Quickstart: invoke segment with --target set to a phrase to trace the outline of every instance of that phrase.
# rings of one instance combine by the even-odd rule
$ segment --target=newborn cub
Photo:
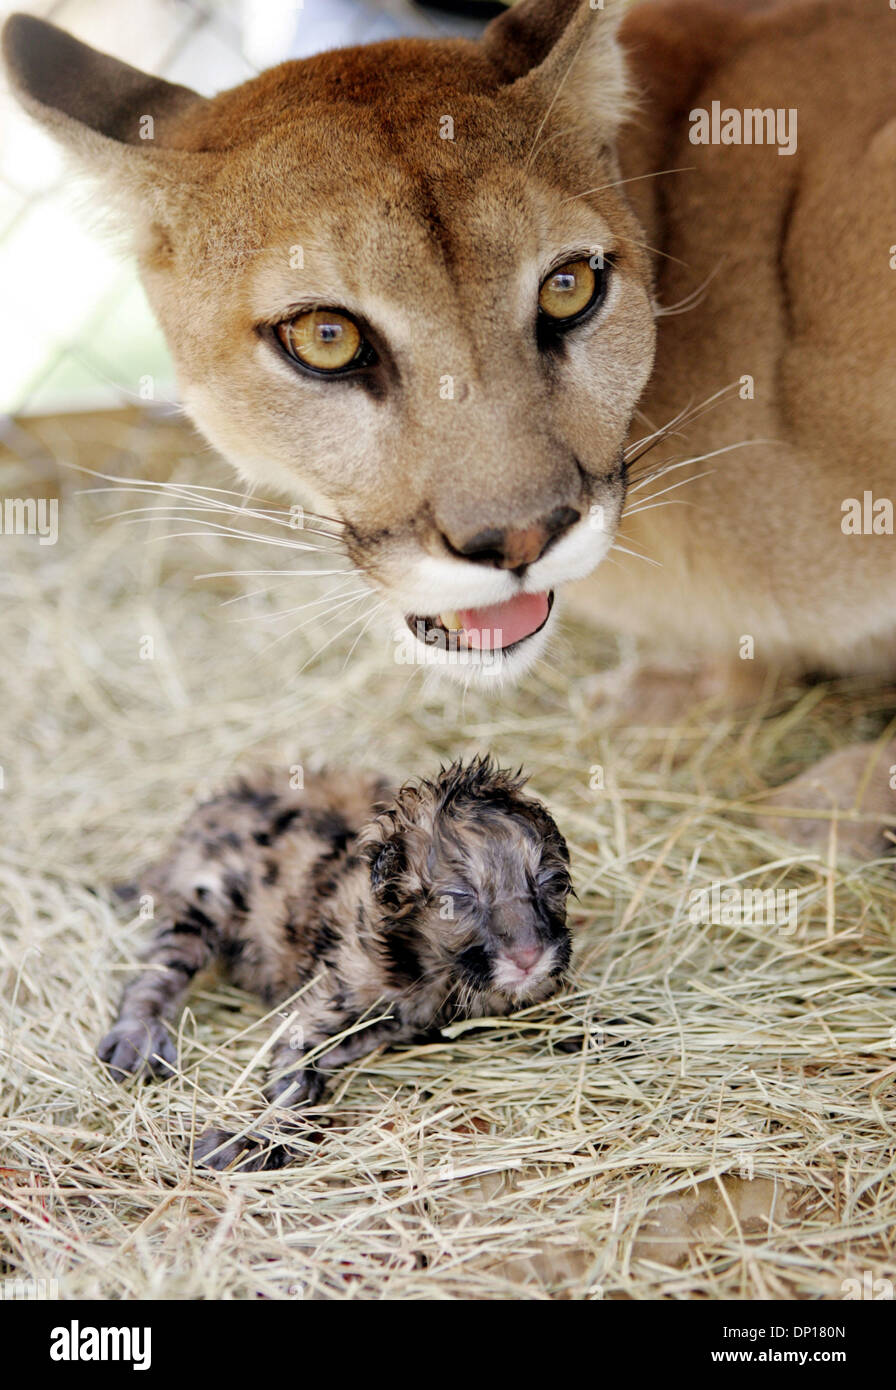
[[[141,878],[140,892],[151,896],[156,927],[143,970],[125,989],[117,1022],[99,1045],[98,1054],[117,1079],[171,1075],[177,1055],[165,1022],[175,1020],[193,976],[215,958],[223,961],[236,985],[256,992],[272,1005],[302,991],[289,1005],[294,1022],[274,1046],[267,1098],[290,1108],[317,1102],[334,1071],[383,1045],[429,1036],[452,1019],[504,1014],[553,994],[569,964],[571,948],[565,905],[571,886],[567,845],[544,805],[521,791],[526,779],[483,758],[441,769],[436,777],[391,789],[383,780],[363,773],[323,772],[301,790],[283,790],[273,772],[242,781],[194,811],[167,856]],[[195,1161],[213,1168],[257,1169],[283,1166],[289,1152],[258,1139],[208,1129],[195,1143]]]

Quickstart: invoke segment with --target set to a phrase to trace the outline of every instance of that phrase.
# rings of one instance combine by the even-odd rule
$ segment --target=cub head
[[[568,967],[572,953],[566,906],[572,887],[566,841],[542,803],[523,793],[524,777],[500,769],[487,757],[443,767],[435,778],[404,786],[394,801],[362,833],[359,843],[369,862],[372,889],[383,913],[383,945],[387,961],[411,975],[446,973],[467,999],[494,992],[513,1002],[542,999],[553,993]]]
[[[107,205],[130,227],[144,285],[171,347],[185,407],[209,439],[256,489],[272,489],[337,518],[347,554],[386,604],[411,660],[435,662],[463,675],[517,674],[544,649],[556,590],[593,570],[612,544],[626,490],[623,449],[631,417],[652,366],[654,335],[649,266],[637,224],[624,199],[613,144],[628,109],[626,74],[616,32],[619,6],[592,9],[586,0],[522,0],[488,27],[482,40],[397,40],[288,62],[212,99],[150,77],[32,17],[16,14],[5,25],[4,47],[10,79],[21,102],[100,180]]]

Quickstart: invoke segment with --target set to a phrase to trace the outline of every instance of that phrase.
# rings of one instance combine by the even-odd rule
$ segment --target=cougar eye
[[[348,315],[332,310],[321,309],[303,313],[288,321],[276,325],[275,332],[285,351],[294,360],[313,371],[326,374],[342,371],[353,365],[361,365],[366,345],[358,325]]]
[[[595,301],[601,291],[602,283],[601,272],[592,267],[589,259],[583,258],[560,266],[553,270],[542,283],[539,293],[538,302],[541,313],[556,324],[568,323],[581,317]]]

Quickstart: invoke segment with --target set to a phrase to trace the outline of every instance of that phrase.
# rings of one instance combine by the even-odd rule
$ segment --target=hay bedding
[[[63,472],[60,544],[1,538],[4,676],[0,966],[3,975],[0,1275],[56,1280],[62,1297],[187,1298],[841,1298],[844,1278],[894,1278],[895,882],[885,863],[834,868],[754,829],[754,797],[836,746],[881,732],[893,694],[847,685],[807,689],[738,723],[698,709],[676,728],[604,730],[586,698],[597,644],[573,627],[523,688],[500,696],[424,691],[419,673],[395,665],[382,630],[340,632],[321,606],[276,618],[347,580],[288,577],[305,556],[233,537],[158,539],[200,524],[98,519],[153,497],[76,494],[88,481]],[[260,1005],[213,978],[195,990],[180,1032],[180,1074],[170,1085],[118,1089],[92,1057],[143,935],[105,890],[158,850],[194,799],[238,768],[265,759],[285,768],[320,758],[407,775],[484,747],[528,769],[570,840],[578,889],[576,978],[562,998],[485,1028],[459,1027],[438,1046],[377,1054],[345,1073],[325,1111],[327,1136],[290,1169],[273,1175],[198,1177],[189,1170],[189,1135],[216,1117],[247,1123],[260,1098],[260,1054],[271,1025]],[[48,488],[58,459],[122,475],[232,484],[178,425],[109,420],[44,424],[26,468],[6,462],[3,495]],[[743,876],[750,885],[799,889],[798,929],[694,924],[687,908],[693,887]],[[202,572],[261,569],[283,576],[194,578]]]

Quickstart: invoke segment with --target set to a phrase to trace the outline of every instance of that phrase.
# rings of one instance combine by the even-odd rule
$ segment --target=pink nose
[[[512,962],[521,969],[526,970],[530,969],[541,957],[543,953],[541,946],[531,946],[533,947],[519,948],[509,951],[509,956]]]

